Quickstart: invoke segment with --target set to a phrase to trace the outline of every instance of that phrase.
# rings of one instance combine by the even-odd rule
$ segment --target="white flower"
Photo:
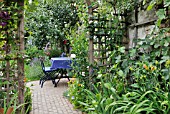
[[[70,57],[72,58],[76,58],[76,55],[75,54],[71,54]]]
[[[89,24],[92,24],[94,22],[91,20],[90,19]]]
[[[3,76],[2,70],[0,73],[0,76]]]

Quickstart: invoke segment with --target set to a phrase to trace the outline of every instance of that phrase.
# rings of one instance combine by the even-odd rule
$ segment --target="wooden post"
[[[24,56],[23,58],[24,54],[23,52],[24,50],[24,11],[22,10],[18,12],[22,15],[21,16],[18,23],[18,32],[19,48],[19,52],[17,61],[18,69],[18,89],[19,93],[18,96],[19,104],[23,104],[24,102]],[[17,1],[19,5],[19,6],[23,7],[24,5],[24,0],[19,0]],[[23,114],[24,114],[24,108],[21,107],[20,111],[22,111],[18,113]]]
[[[135,23],[138,23],[138,0],[137,0],[135,4]],[[138,26],[135,26],[135,30],[134,28],[135,32],[135,40],[136,38],[135,47],[137,45],[138,33]]]
[[[89,36],[90,37],[89,42],[89,61],[90,65],[89,68],[89,85],[90,89],[91,87],[92,77],[91,79],[92,75],[91,77],[93,69],[92,66],[94,61],[93,56],[93,38],[92,38]],[[90,0],[86,0],[86,2],[88,6],[89,22],[91,20],[92,14],[92,10],[91,1]],[[90,33],[89,34],[90,36]]]
[[[92,76],[93,70],[92,66],[94,62],[94,55],[93,54],[94,50],[93,47],[94,49],[93,42],[93,38],[91,38],[91,36],[88,37],[90,37],[89,41],[89,64],[90,62],[89,71],[89,86],[91,90],[92,88]],[[88,6],[89,21],[91,21],[92,16],[93,14],[93,10],[97,8],[98,7],[98,3],[97,5],[92,7],[92,5],[91,0],[85,0]],[[93,0],[93,2],[96,2],[96,0]],[[90,33],[88,34],[90,35]]]

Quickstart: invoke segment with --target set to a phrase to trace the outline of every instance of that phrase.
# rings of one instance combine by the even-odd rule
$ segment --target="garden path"
[[[46,81],[44,84],[43,88],[40,87],[39,82],[40,81],[35,81],[29,82],[28,81],[27,86],[31,87],[32,93],[32,101],[33,103],[32,108],[32,112],[31,110],[30,114],[82,114],[82,112],[77,110],[73,109],[73,107],[68,100],[68,99],[63,96],[63,92],[65,92],[66,91],[68,87],[67,82],[69,81],[66,79],[61,79],[57,87],[54,87],[51,81]],[[34,86],[31,86],[32,85]]]

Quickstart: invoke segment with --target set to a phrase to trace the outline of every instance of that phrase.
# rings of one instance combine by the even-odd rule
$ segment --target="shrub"
[[[38,60],[36,63],[35,61],[33,65],[27,64],[29,65],[25,65],[25,77],[29,80],[27,81],[39,80],[40,78],[43,74],[42,68],[40,63]]]
[[[32,96],[31,91],[29,87],[26,87],[24,97],[24,102],[26,103],[24,107],[25,107],[25,114],[29,114],[30,110],[31,112],[32,106],[32,101],[31,94]]]
[[[45,53],[49,58],[49,59],[53,57],[59,57],[61,55],[62,51],[59,49],[49,49],[45,51]]]

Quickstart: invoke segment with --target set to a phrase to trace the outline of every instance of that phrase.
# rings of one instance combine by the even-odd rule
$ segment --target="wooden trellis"
[[[89,22],[90,23],[89,30],[89,39],[90,37],[89,44],[89,60],[90,64],[100,66],[107,66],[111,65],[111,63],[108,58],[110,57],[110,54],[116,44],[118,44],[122,45],[126,47],[127,52],[129,48],[133,48],[136,44],[133,40],[134,39],[144,38],[146,34],[145,35],[144,30],[148,31],[152,29],[152,25],[155,25],[155,23],[158,19],[155,13],[156,9],[150,12],[142,10],[142,7],[145,7],[140,5],[142,1],[140,1],[135,3],[135,7],[133,12],[129,12],[125,10],[122,14],[114,14],[114,12],[108,12],[111,14],[103,14],[98,12],[98,5],[92,7],[91,2],[90,0],[86,0],[87,6],[88,4]],[[169,18],[162,21],[166,21],[166,23],[165,24],[161,24],[161,26],[169,26]],[[169,14],[169,10],[167,6],[165,9],[167,15]],[[91,66],[89,73],[93,72],[93,68]],[[115,26],[115,20],[118,19],[116,23],[117,26]],[[94,3],[97,0],[93,0]],[[142,13],[142,17],[140,16]]]
[[[3,20],[6,21],[6,25],[3,25],[1,22],[0,35],[0,41],[1,45],[0,52],[0,93],[1,91],[0,97],[0,99],[1,106],[4,101],[5,100],[8,106],[9,104],[10,106],[11,97],[13,97],[13,94],[17,93],[18,98],[18,100],[14,102],[17,102],[17,105],[25,103],[24,102],[24,56],[23,52],[24,48],[24,24],[23,11],[21,10],[17,11],[19,18],[14,20],[10,14],[14,13],[16,10],[9,13],[7,9],[7,11],[2,10],[0,11],[2,14],[2,12],[6,14],[6,16],[0,18],[6,18],[4,17],[9,16],[9,18]],[[24,0],[13,0],[14,3],[18,2],[18,6],[21,6],[21,8],[24,4]],[[11,1],[7,1],[3,3],[7,6],[6,7],[10,6]],[[17,22],[17,27],[12,25],[13,24],[9,23],[12,19],[13,21],[11,22]],[[19,111],[19,113],[24,114],[23,110],[21,111]],[[14,27],[14,29],[10,29],[13,27]]]
[[[121,45],[125,43],[124,41],[126,37],[126,32],[122,33],[119,33],[125,31],[125,29],[126,25],[124,15],[120,16],[122,20],[120,21],[119,19],[117,23],[115,23],[114,18],[118,18],[118,15],[114,13],[112,19],[107,19],[107,13],[106,15],[100,15],[97,11],[93,11],[93,15],[90,19],[89,34],[90,39],[90,43],[89,44],[91,45],[89,50],[91,50],[89,54],[92,56],[90,56],[91,62],[92,64],[96,63],[96,65],[101,67],[102,66],[107,66],[111,65],[111,62],[109,60],[110,55],[116,45]],[[108,15],[112,15],[110,14],[108,14]],[[118,25],[119,27],[119,28],[117,27]]]

